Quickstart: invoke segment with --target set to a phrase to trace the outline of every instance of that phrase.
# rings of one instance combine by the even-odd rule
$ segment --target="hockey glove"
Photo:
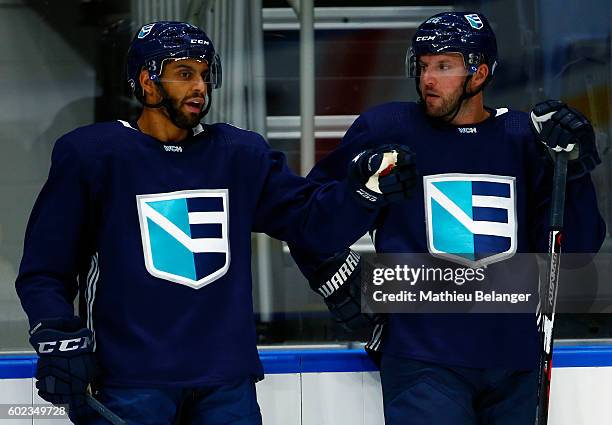
[[[601,162],[597,150],[593,128],[588,119],[577,110],[558,100],[549,100],[537,104],[530,113],[532,128],[536,135],[537,140],[546,145],[551,152],[557,153],[562,151],[569,152],[568,175],[568,180],[576,179],[591,171]]]
[[[70,418],[77,418],[92,412],[86,404],[86,394],[88,386],[95,376],[97,371],[96,362],[92,348],[92,334],[90,330],[82,327],[80,319],[76,317],[66,318],[43,320],[30,331],[30,342],[39,356],[36,374],[38,393],[43,399],[57,405],[64,404],[69,404]]]
[[[352,192],[357,200],[368,207],[375,208],[381,207],[389,203],[409,199],[417,180],[417,174],[415,162],[415,156],[406,146],[398,145],[384,145],[375,149],[363,151],[350,162],[348,170],[348,177]]]
[[[358,253],[347,249],[322,263],[309,280],[310,287],[324,297],[324,301],[337,323],[349,330],[358,330],[369,327],[373,327],[375,324],[382,323],[385,318],[381,315],[361,312],[361,272],[362,262]]]

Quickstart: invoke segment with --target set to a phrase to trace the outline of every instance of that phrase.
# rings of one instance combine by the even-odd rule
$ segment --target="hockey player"
[[[318,163],[308,176],[321,184],[344,179],[343,168],[358,151],[388,143],[404,144],[416,153],[416,164],[422,179],[410,200],[382,208],[371,231],[377,253],[415,253],[448,254],[495,255],[499,265],[517,253],[546,252],[547,228],[552,181],[552,156],[559,150],[570,151],[565,218],[565,252],[597,252],[605,235],[605,227],[597,207],[595,192],[589,173],[600,161],[595,147],[592,126],[579,112],[556,100],[538,104],[531,113],[535,133],[530,127],[530,115],[504,108],[492,109],[484,106],[483,91],[497,69],[496,37],[484,16],[478,13],[438,13],[419,26],[407,56],[407,71],[415,79],[420,102],[397,102],[380,105],[362,114],[351,126],[338,149]],[[333,256],[291,246],[292,254],[313,288],[319,292],[337,320],[351,327],[377,323],[369,348],[382,352],[380,367],[386,425],[461,425],[465,424],[530,425],[534,423],[537,400],[538,341],[535,314],[446,314],[388,314],[383,325],[380,317],[359,313],[359,274],[357,269],[341,284],[330,284],[330,278],[346,262],[355,262],[355,254],[348,249]],[[472,233],[429,196],[433,184],[457,209],[465,210],[479,232]],[[476,205],[472,195],[485,195],[478,198],[487,205]],[[486,229],[504,229],[503,233],[487,233]]]
[[[158,22],[143,26],[132,42],[128,54],[127,78],[134,94],[144,107],[137,122],[114,121],[78,128],[59,139],[54,147],[50,173],[31,213],[16,288],[31,325],[30,340],[39,355],[36,385],[42,398],[56,404],[69,403],[71,420],[80,423],[106,423],[85,405],[90,384],[99,400],[129,423],[169,424],[182,417],[192,424],[261,424],[254,383],[264,374],[258,357],[252,303],[250,232],[261,232],[318,250],[336,251],[353,242],[370,227],[377,210],[392,198],[402,199],[406,186],[415,181],[411,153],[399,146],[363,151],[351,164],[346,182],[319,185],[290,173],[282,153],[271,150],[260,135],[225,124],[201,125],[200,121],[211,106],[211,90],[221,87],[221,64],[210,39],[200,28],[181,22]],[[79,293],[79,316],[75,316],[72,302]]]

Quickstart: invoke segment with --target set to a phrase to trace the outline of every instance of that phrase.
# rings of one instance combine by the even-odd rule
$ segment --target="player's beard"
[[[184,104],[185,99],[178,100],[170,97],[169,101],[170,100],[172,111],[167,111],[169,117],[175,126],[182,129],[188,130],[193,128],[200,124],[201,114],[197,114],[189,112],[185,112],[181,109]]]
[[[427,99],[423,101],[427,115],[437,118],[444,118],[453,115],[461,106],[463,90],[463,84],[451,93],[444,95],[438,94],[440,101],[438,105],[432,105],[428,104]]]

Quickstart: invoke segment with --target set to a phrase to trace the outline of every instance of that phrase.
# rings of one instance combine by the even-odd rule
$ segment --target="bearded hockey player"
[[[596,197],[589,173],[600,161],[595,147],[592,126],[579,112],[558,101],[541,102],[532,112],[533,131],[528,114],[503,108],[484,107],[483,90],[496,74],[497,50],[495,34],[482,13],[457,12],[434,15],[418,27],[407,56],[407,71],[415,81],[420,101],[385,103],[362,114],[349,129],[338,149],[318,163],[308,177],[322,184],[345,179],[343,168],[357,152],[389,143],[403,144],[416,154],[416,165],[421,178],[409,200],[381,208],[371,231],[377,253],[427,253],[452,259],[458,252],[491,267],[509,260],[516,253],[546,252],[554,152],[570,150],[565,215],[565,252],[597,252],[605,235],[605,226],[597,208]],[[320,293],[337,320],[349,326],[376,325],[369,347],[382,353],[380,367],[386,425],[474,425],[478,424],[533,425],[537,401],[538,340],[535,314],[388,314],[386,318],[359,313],[359,272],[353,272],[343,285],[325,286],[332,275],[347,262],[354,262],[355,254],[347,250],[334,255],[315,253],[294,245],[291,252],[313,288]]]
[[[133,40],[128,53],[127,78],[134,95],[144,106],[137,122],[115,121],[78,128],[59,139],[54,147],[50,173],[30,216],[16,289],[32,326],[30,341],[39,354],[36,385],[42,398],[56,404],[70,404],[70,418],[77,423],[106,423],[85,405],[90,385],[96,397],[115,413],[130,423],[169,424],[181,418],[192,424],[261,424],[261,420],[254,384],[263,374],[256,346],[251,277],[251,232],[260,232],[323,252],[342,250],[370,228],[378,208],[395,199],[401,199],[415,179],[412,155],[403,147],[387,146],[362,152],[349,164],[348,177],[342,182],[319,185],[290,173],[282,153],[271,150],[260,135],[225,124],[204,125],[199,122],[210,108],[212,90],[221,88],[222,66],[211,41],[201,29],[182,22],[158,22],[143,26]],[[78,293],[80,312],[75,317],[73,302]]]

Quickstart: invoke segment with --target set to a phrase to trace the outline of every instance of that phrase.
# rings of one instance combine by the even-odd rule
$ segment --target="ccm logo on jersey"
[[[359,261],[360,257],[358,253],[351,251],[351,252],[345,261],[335,274],[321,286],[318,290],[324,297],[328,297],[342,286],[353,272]]]
[[[86,348],[91,345],[91,339],[88,337],[82,337],[80,338],[68,339],[59,341],[55,341],[43,342],[38,343],[38,353],[42,353],[46,354],[56,352],[68,352]]]
[[[421,36],[416,38],[416,41],[431,41],[435,40],[436,36]]]
[[[477,128],[475,127],[462,127],[458,128],[459,133],[464,134],[476,134],[477,132]]]
[[[164,150],[167,152],[174,152],[181,153],[183,150],[181,146],[168,145],[164,145]]]

